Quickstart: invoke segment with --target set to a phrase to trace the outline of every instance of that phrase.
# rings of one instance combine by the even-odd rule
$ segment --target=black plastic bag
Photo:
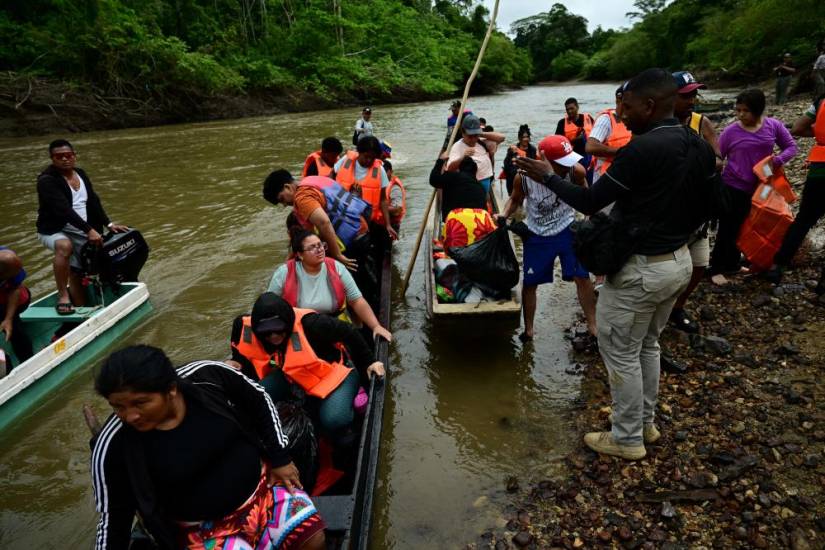
[[[463,247],[453,247],[448,250],[448,254],[455,260],[458,265],[460,273],[475,283],[497,292],[507,292],[519,283],[519,264],[510,242],[507,228],[501,225],[496,230],[470,245]]]
[[[276,406],[282,430],[289,440],[287,451],[299,472],[301,482],[306,492],[310,493],[315,484],[319,469],[318,448],[318,443],[314,432],[314,428],[311,420],[299,403],[291,401],[280,401]]]

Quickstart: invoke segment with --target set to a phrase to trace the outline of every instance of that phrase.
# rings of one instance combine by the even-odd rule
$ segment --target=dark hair
[[[307,238],[311,236],[318,236],[312,232],[302,228],[294,230],[290,234],[290,247],[294,253],[302,252],[303,241]]]
[[[383,162],[383,166],[386,172],[387,171],[392,171],[393,169],[392,163],[388,160],[386,158]]]
[[[466,155],[462,160],[459,166],[459,171],[467,173],[472,175],[475,177],[477,170],[477,165],[473,158]]]
[[[479,117],[479,120],[482,125],[486,125],[486,119],[482,117]]]
[[[160,393],[167,392],[180,381],[179,377],[170,360],[161,349],[146,345],[135,345],[124,348],[113,353],[104,361],[96,376],[95,383],[95,388],[98,394],[105,398],[116,392],[125,391],[152,393]]]
[[[380,141],[374,136],[366,136],[359,139],[356,148],[357,152],[360,153],[372,151],[377,157],[381,157],[381,148]]]
[[[615,92],[615,97],[620,98],[622,97],[625,89],[625,83],[618,87]]]
[[[644,99],[650,98],[661,101],[668,98],[673,99],[677,91],[677,87],[672,75],[672,73],[660,68],[651,68],[643,71],[632,78],[624,86],[624,93],[630,92]]]
[[[323,139],[321,146],[322,151],[335,153],[340,155],[343,151],[343,146],[340,140],[335,137],[328,137]]]
[[[567,99],[566,99],[564,103],[565,107],[570,104],[574,104],[578,105],[578,101],[575,98],[571,97]]]
[[[529,127],[528,124],[524,124],[520,125],[518,130],[518,134],[517,134],[519,139],[526,135],[526,136],[531,137],[531,132]]]
[[[263,184],[263,198],[269,202],[276,205],[279,204],[278,196],[283,189],[285,185],[294,181],[294,179],[290,173],[284,169],[279,169],[270,173],[265,180]]]
[[[745,90],[738,94],[735,100],[736,104],[745,104],[751,112],[758,117],[762,115],[764,112],[766,104],[766,99],[763,91],[758,88],[751,88]]]
[[[49,145],[49,155],[51,156],[53,150],[59,148],[64,147],[68,147],[74,151],[73,147],[69,141],[64,139],[59,139],[52,141]]]

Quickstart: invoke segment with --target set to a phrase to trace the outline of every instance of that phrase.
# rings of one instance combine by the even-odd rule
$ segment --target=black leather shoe
[[[674,361],[670,358],[663,354],[660,354],[660,370],[672,374],[683,374],[687,372],[687,367],[680,363]]]

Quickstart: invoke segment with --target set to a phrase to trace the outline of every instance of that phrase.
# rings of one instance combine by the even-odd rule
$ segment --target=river
[[[572,444],[566,413],[578,393],[578,379],[564,373],[571,361],[564,331],[575,320],[578,309],[572,283],[540,287],[536,340],[524,346],[518,339],[518,322],[468,322],[448,327],[432,324],[425,313],[423,264],[419,258],[406,298],[398,290],[431,189],[426,180],[443,138],[449,101],[374,107],[373,120],[378,135],[392,144],[394,169],[408,189],[408,214],[394,253],[391,379],[385,418],[372,539],[374,548],[461,548],[496,521],[506,500],[505,479],[512,475],[525,479],[551,474]],[[326,135],[337,135],[347,145],[359,110],[350,109],[161,127],[69,135],[78,153],[78,165],[87,170],[112,220],[140,228],[153,250],[141,276],[149,288],[155,313],[117,345],[145,342],[164,348],[177,365],[193,359],[226,357],[231,320],[249,309],[286,252],[285,209],[272,207],[261,198],[261,183],[270,170],[283,166],[298,174],[304,158]],[[0,549],[91,548],[96,519],[88,466],[88,434],[81,415],[82,403],[92,403],[101,415],[108,414],[106,403],[92,392],[93,365],[89,365],[60,392],[0,439]],[[22,256],[35,297],[52,290],[51,254],[35,240],[36,175],[48,163],[47,144],[58,135],[0,140],[0,175],[3,210],[0,241]],[[588,84],[572,86],[541,86],[473,99],[469,106],[513,142],[520,123],[529,123],[535,140],[554,130],[568,95],[577,97],[584,110],[594,114],[612,103],[614,84]]]

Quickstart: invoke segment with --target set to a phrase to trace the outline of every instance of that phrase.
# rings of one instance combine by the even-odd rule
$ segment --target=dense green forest
[[[0,8],[0,69],[14,73],[93,85],[106,94],[130,98],[295,93],[310,93],[326,100],[442,97],[460,89],[471,69],[490,17],[486,8],[470,0],[5,0]],[[530,57],[501,32],[493,36],[477,81],[479,91],[527,82],[532,78]]]
[[[816,58],[816,46],[825,36],[825,11],[821,0],[648,0],[637,0],[630,16],[635,23],[630,29],[619,31],[597,28],[590,34],[587,29],[587,20],[568,11],[564,4],[556,3],[548,11],[515,22],[511,28],[515,44],[529,52],[537,79],[563,80],[573,78],[621,80],[652,66],[709,71],[732,80],[757,80],[771,78],[771,70],[784,52],[792,52],[799,67]]]

